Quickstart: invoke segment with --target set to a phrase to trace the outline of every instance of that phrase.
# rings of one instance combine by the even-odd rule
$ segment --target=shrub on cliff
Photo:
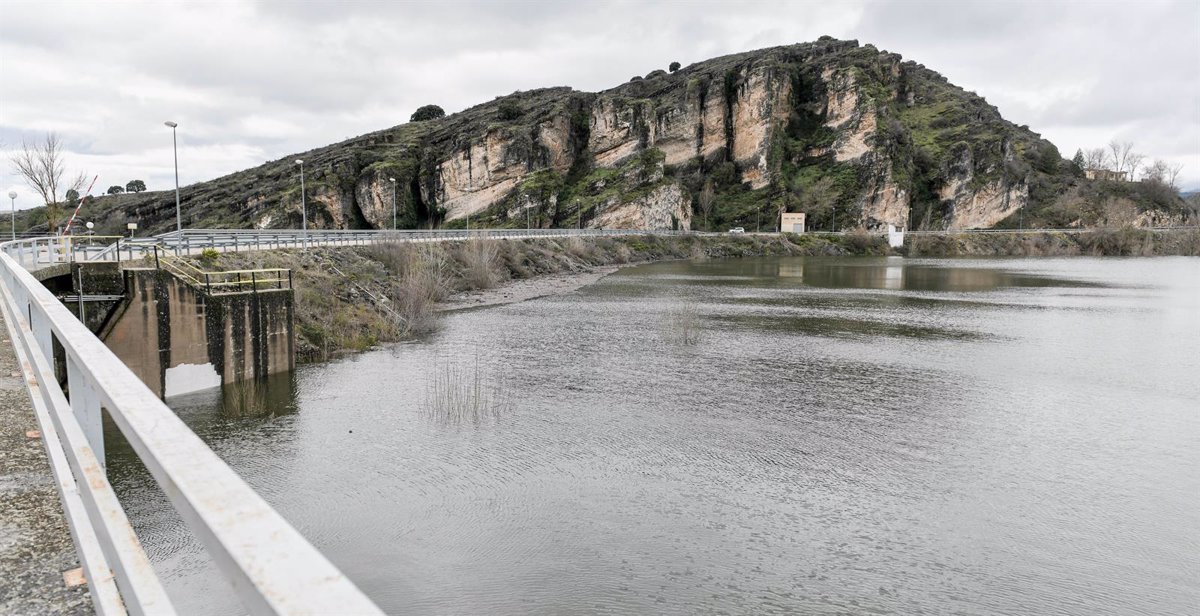
[[[498,107],[497,116],[502,121],[509,121],[519,119],[524,112],[523,108],[519,102],[509,99],[501,102]]]
[[[446,115],[443,109],[439,105],[429,104],[419,108],[414,112],[410,118],[410,122],[418,122],[442,118]]]
[[[679,62],[671,62],[669,66],[669,70],[672,74],[673,73],[677,71],[681,68],[681,66]]]

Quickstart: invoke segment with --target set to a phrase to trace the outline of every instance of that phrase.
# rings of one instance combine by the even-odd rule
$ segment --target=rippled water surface
[[[662,263],[626,269],[576,293],[448,316],[437,334],[423,341],[300,369],[292,379],[170,401],[190,426],[387,612],[416,614],[735,613],[1195,614],[1200,598],[1200,259],[929,260],[784,258]],[[237,614],[238,602],[144,471],[110,433],[110,475],[181,614]],[[454,392],[479,380],[483,408],[441,408]]]

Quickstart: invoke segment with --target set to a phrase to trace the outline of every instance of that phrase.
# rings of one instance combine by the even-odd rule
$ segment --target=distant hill
[[[669,73],[661,69],[597,94],[558,87],[515,93],[440,119],[403,124],[182,188],[183,219],[187,227],[297,228],[300,224],[300,188],[294,158],[305,159],[310,225],[320,228],[390,228],[394,187],[401,227],[482,225],[724,229],[733,226],[773,228],[779,210],[808,212],[810,228],[903,226],[932,229],[1113,224],[1157,224],[1194,215],[1196,208],[1160,185],[1090,181],[1049,142],[1027,127],[1010,124],[983,98],[951,84],[937,72],[872,46],[824,37],[818,41],[715,58]],[[138,222],[142,233],[174,229],[173,191],[99,197],[85,206],[84,218],[97,221],[102,232],[120,231],[127,222]],[[36,222],[38,213],[25,215],[27,226]]]

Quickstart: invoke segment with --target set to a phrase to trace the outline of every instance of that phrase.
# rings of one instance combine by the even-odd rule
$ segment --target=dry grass
[[[395,309],[403,320],[402,336],[428,332],[436,326],[435,310],[437,303],[443,300],[450,292],[452,284],[448,260],[443,251],[433,249],[431,245],[427,244],[418,247],[411,247],[416,254],[406,265],[393,295],[393,301]]]
[[[502,278],[499,271],[500,251],[497,240],[492,240],[473,238],[462,243],[457,252],[457,256],[462,268],[462,280],[472,289],[482,290],[494,287]]]

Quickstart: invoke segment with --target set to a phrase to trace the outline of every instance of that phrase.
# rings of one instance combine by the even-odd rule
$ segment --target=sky
[[[450,113],[519,90],[563,85],[586,91],[604,90],[677,61],[685,65],[725,54],[814,40],[823,35],[869,43],[935,69],[955,84],[984,96],[1011,122],[1026,125],[1053,141],[1068,158],[1077,148],[1100,147],[1115,139],[1133,141],[1138,152],[1185,166],[1179,179],[1183,190],[1200,189],[1200,1],[946,2],[852,0],[844,2],[383,2],[154,2],[5,0],[0,13],[0,192],[18,191],[17,208],[40,205],[7,162],[9,153],[53,130],[67,143],[67,171],[99,175],[94,193],[140,178],[154,191],[174,187],[170,120],[178,123],[179,180],[184,186],[404,122],[422,104],[437,103]]]

